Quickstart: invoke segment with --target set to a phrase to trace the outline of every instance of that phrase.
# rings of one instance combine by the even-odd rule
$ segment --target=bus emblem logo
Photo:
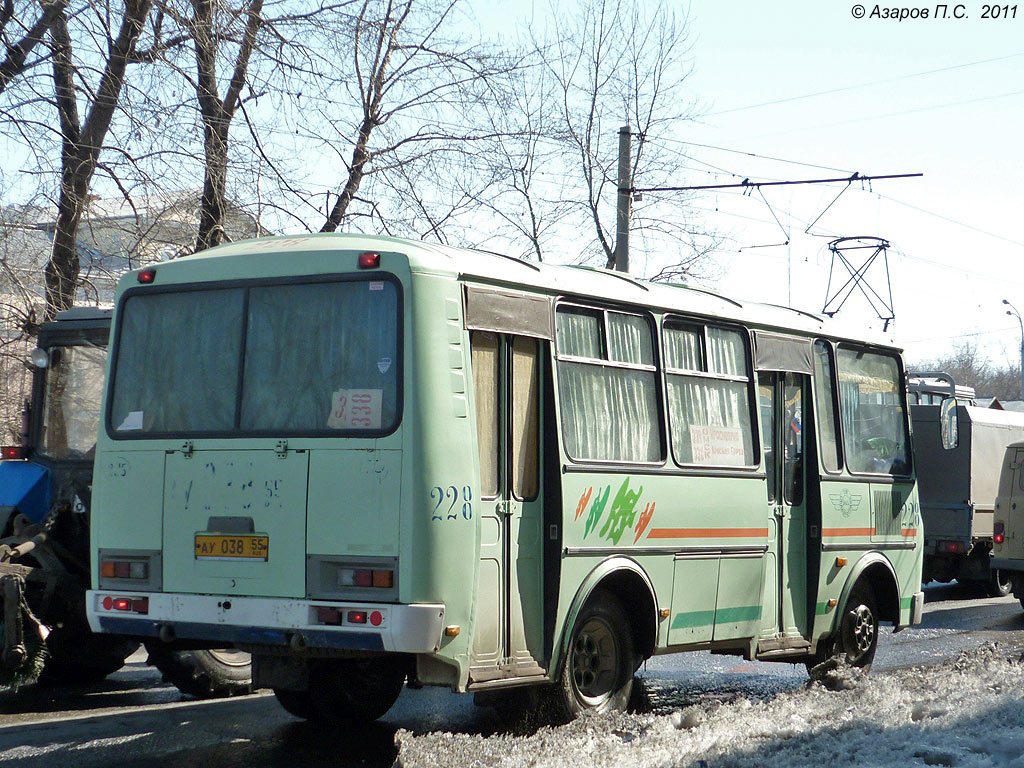
[[[860,505],[862,499],[861,495],[851,495],[848,489],[844,489],[841,494],[830,494],[830,498],[836,510],[840,512],[844,518],[850,517],[851,513],[857,511]]]
[[[377,367],[381,374],[386,373],[390,368],[392,363],[392,359],[388,357],[385,357],[378,360]]]

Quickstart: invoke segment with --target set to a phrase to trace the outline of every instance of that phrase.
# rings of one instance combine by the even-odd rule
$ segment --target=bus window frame
[[[833,416],[836,426],[838,468],[834,470],[828,469],[823,459],[821,433],[817,419],[820,406],[816,394],[816,387],[812,386],[812,393],[815,423],[815,431],[818,454],[819,472],[823,472],[827,475],[833,477],[842,476],[846,470],[845,445],[845,436],[843,430],[841,408],[838,387],[838,373],[836,349],[836,342],[831,339],[822,337],[815,337],[812,342],[812,357],[814,353],[814,346],[819,342],[825,344],[833,374],[830,378],[829,386],[832,392],[833,408]],[[816,384],[816,375],[812,373],[812,384]]]
[[[739,323],[722,322],[712,318],[700,318],[674,313],[664,313],[658,340],[659,349],[664,348],[664,334],[669,323],[701,328],[701,351],[705,369],[710,367],[708,356],[709,343],[708,332],[711,327],[738,332],[742,336],[744,345],[744,357],[750,374],[747,377],[671,368],[665,362],[661,369],[666,401],[665,415],[668,438],[668,451],[674,466],[689,472],[707,470],[717,471],[722,470],[740,473],[745,475],[763,471],[762,437],[760,433],[759,414],[757,408],[756,373],[752,356],[753,348],[750,329]],[[751,427],[752,453],[755,460],[753,464],[734,465],[686,463],[678,461],[671,443],[671,416],[667,407],[668,378],[669,374],[746,384],[749,414]]]
[[[841,349],[852,350],[889,357],[897,362],[897,388],[903,407],[904,427],[907,443],[908,469],[906,474],[855,472],[849,468],[849,463],[845,461],[846,429],[842,422],[841,413],[839,425],[842,432],[842,443],[844,454],[844,471],[850,478],[860,478],[874,482],[909,482],[915,478],[915,468],[910,427],[910,409],[907,396],[906,375],[902,357],[897,351],[884,347],[846,341],[834,342],[836,370],[836,383],[838,388],[840,380],[838,353]],[[837,398],[837,405],[841,412],[842,405]]]
[[[328,439],[337,438],[374,440],[386,438],[398,432],[403,423],[405,399],[405,310],[403,285],[397,274],[389,272],[336,273],[279,277],[186,282],[128,288],[119,298],[115,312],[116,320],[111,334],[108,366],[109,376],[104,388],[103,428],[108,439],[130,443],[148,440],[186,439],[191,438],[216,439],[305,438]],[[396,358],[393,362],[397,379],[395,421],[385,430],[260,430],[201,431],[195,430],[168,432],[119,432],[112,427],[113,392],[116,385],[125,304],[134,296],[232,289],[243,289],[243,321],[239,352],[240,358],[239,373],[235,386],[235,409],[234,420],[237,425],[242,394],[249,297],[249,288],[285,285],[319,285],[327,282],[367,282],[383,281],[391,283],[396,291]]]
[[[661,370],[659,327],[657,319],[650,310],[598,301],[588,301],[581,299],[559,297],[552,303],[552,327],[554,331],[551,347],[554,364],[552,374],[554,380],[559,439],[562,452],[571,465],[592,469],[633,467],[649,469],[666,467],[670,451],[666,429],[667,419],[663,377],[658,375]],[[641,370],[654,373],[656,406],[658,410],[657,426],[661,447],[661,458],[655,461],[644,462],[610,459],[583,459],[572,456],[568,450],[565,440],[565,431],[562,427],[563,411],[561,402],[558,363],[564,362],[596,365],[623,370]],[[601,313],[602,353],[608,357],[608,312],[641,317],[646,323],[651,334],[651,344],[653,365],[624,363],[607,359],[596,359],[573,355],[565,355],[560,352],[557,336],[558,310],[567,307]]]

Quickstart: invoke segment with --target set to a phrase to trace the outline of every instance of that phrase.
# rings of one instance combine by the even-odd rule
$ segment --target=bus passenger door
[[[807,563],[806,456],[811,447],[807,445],[807,434],[803,428],[807,414],[808,376],[792,373],[761,373],[759,381],[759,398],[764,438],[768,501],[774,516],[775,532],[770,547],[766,585],[776,584],[775,590],[766,587],[763,629],[774,627],[776,637],[790,641],[776,647],[798,647],[809,634],[806,598]],[[761,641],[760,648],[769,650],[773,644]]]
[[[541,343],[529,337],[474,331],[471,336],[472,364],[481,472],[480,515],[480,560],[470,675],[476,681],[543,673],[537,661],[542,658],[543,631],[542,559],[541,398]]]

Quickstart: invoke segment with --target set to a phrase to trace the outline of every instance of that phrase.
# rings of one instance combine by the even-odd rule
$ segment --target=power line
[[[917,211],[965,228],[1005,242],[1020,247],[1024,247],[1024,243],[993,233],[987,231],[974,226],[938,213],[931,211],[879,193],[875,193],[881,198],[899,204]]]
[[[952,335],[947,335],[917,339],[901,340],[902,344],[917,343],[954,339],[975,337],[1000,333],[1006,333],[1010,331],[1017,331],[1017,326],[1007,326],[1005,327],[995,328],[987,330],[982,330],[960,334]]]
[[[695,142],[690,142],[681,140],[664,138],[658,140],[725,152],[743,155],[755,158],[820,169],[825,170],[836,171],[842,173],[854,173],[848,169],[837,168],[828,166],[764,155],[746,151]]]
[[[980,60],[909,74],[851,85],[763,102],[755,104],[721,110],[709,113],[708,117],[726,114],[811,98],[877,85],[938,73],[1016,58],[1024,54],[1019,53],[990,59]]]
[[[886,179],[921,177],[923,173],[894,174],[867,176],[863,176],[855,172],[852,176],[845,178],[836,178],[797,180],[751,182],[748,178],[739,183],[710,185],[700,185],[669,187],[632,188],[622,191],[631,193],[683,191],[736,188],[754,189],[769,186],[781,186],[815,184],[823,184],[841,182],[868,181]]]

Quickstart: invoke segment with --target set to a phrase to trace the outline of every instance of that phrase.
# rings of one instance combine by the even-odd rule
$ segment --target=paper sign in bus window
[[[328,428],[335,429],[380,429],[381,423],[382,389],[342,389],[333,392],[331,409],[327,424]]]
[[[748,463],[746,459],[743,430],[735,427],[690,425],[689,429],[693,463],[735,466],[743,466]]]
[[[118,431],[139,430],[143,430],[143,425],[144,411],[130,411],[122,422],[117,428]]]

